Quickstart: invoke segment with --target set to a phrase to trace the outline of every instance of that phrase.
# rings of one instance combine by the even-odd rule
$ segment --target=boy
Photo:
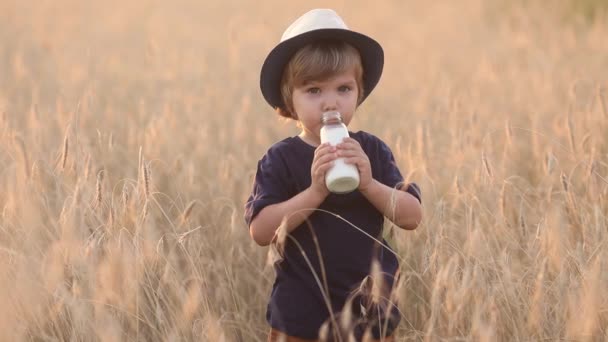
[[[281,115],[296,120],[302,132],[297,136],[287,138],[273,145],[259,162],[252,193],[247,203],[245,216],[253,240],[260,245],[279,244],[283,259],[275,264],[276,277],[267,311],[267,319],[272,328],[268,340],[314,341],[320,338],[342,339],[341,334],[351,334],[360,340],[366,331],[376,339],[390,340],[399,319],[398,311],[389,297],[398,273],[398,260],[381,238],[384,216],[403,229],[415,229],[422,218],[419,188],[414,184],[405,184],[390,150],[380,139],[363,131],[352,133],[337,146],[320,143],[321,115],[327,111],[339,111],[347,127],[353,117],[356,109],[367,97],[379,81],[383,66],[383,49],[374,39],[350,30],[333,10],[317,9],[304,14],[288,27],[279,43],[268,55],[262,68],[260,86],[264,98]],[[325,184],[324,175],[337,157],[357,166],[360,177],[359,188],[348,194],[331,194]],[[380,281],[370,276],[374,264],[381,274]],[[376,290],[365,291],[370,286]]]

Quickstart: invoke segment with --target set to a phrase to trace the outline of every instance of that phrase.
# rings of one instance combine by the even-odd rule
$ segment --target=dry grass
[[[113,341],[151,340],[262,341],[267,330],[263,314],[274,275],[267,261],[267,250],[252,243],[242,219],[243,204],[248,194],[257,160],[271,143],[296,132],[294,126],[280,122],[263,101],[257,86],[260,64],[289,21],[310,8],[328,3],[177,1],[96,2],[66,0],[34,2],[0,2],[0,244],[0,341],[28,340]],[[470,0],[454,2],[381,1],[372,12],[365,1],[332,2],[350,25],[381,40],[387,55],[384,77],[374,94],[360,109],[352,129],[365,129],[383,138],[391,146],[404,175],[422,185],[426,220],[415,232],[394,232],[392,242],[402,258],[402,281],[397,292],[403,317],[397,337],[412,341],[461,340],[507,341],[564,339],[594,341],[608,338],[607,252],[608,232],[608,24],[601,20],[579,22],[559,14],[555,6]]]

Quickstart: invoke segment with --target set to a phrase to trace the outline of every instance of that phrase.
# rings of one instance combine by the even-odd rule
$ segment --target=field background
[[[291,20],[313,7],[333,7],[351,27],[377,38],[386,50],[385,72],[379,85],[359,111],[351,127],[376,134],[389,144],[404,175],[422,186],[425,218],[416,231],[394,231],[393,243],[401,256],[403,277],[398,292],[403,319],[398,332],[398,341],[446,341],[603,340],[608,338],[608,56],[608,24],[605,1],[377,1],[372,9],[369,1],[143,1],[0,1],[0,340],[71,341],[263,341],[268,328],[263,317],[274,274],[268,262],[268,249],[254,244],[241,217],[258,159],[272,143],[297,132],[293,123],[280,120],[263,101],[258,86],[260,64]]]

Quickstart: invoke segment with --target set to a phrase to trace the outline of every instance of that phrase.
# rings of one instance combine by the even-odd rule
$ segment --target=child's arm
[[[405,191],[407,188],[395,189],[390,187],[374,179],[373,180],[370,162],[368,157],[356,140],[351,138],[346,138],[342,143],[338,145],[338,157],[344,157],[346,162],[357,165],[360,175],[360,179],[359,190],[375,208],[396,225],[401,228],[406,229],[415,229],[422,220],[422,208],[417,198]]]
[[[369,185],[365,188],[360,190],[365,197],[386,217],[399,227],[405,229],[415,229],[422,220],[422,211],[421,206],[417,198],[405,191],[407,188],[395,189],[387,186],[374,179],[372,179]]]
[[[250,224],[250,233],[255,242],[262,246],[270,245],[275,236],[276,231],[282,222],[283,218],[287,218],[286,227],[286,232],[290,233],[312,214],[314,208],[318,208],[326,196],[320,195],[309,188],[286,201],[268,206],[263,209],[259,213]]]
[[[314,209],[318,208],[329,194],[329,190],[326,188],[324,179],[326,171],[332,166],[332,162],[336,157],[336,148],[327,144],[323,144],[316,148],[311,168],[311,183],[310,187],[291,198],[282,202],[270,205],[261,210],[250,223],[250,234],[256,243],[262,246],[269,245],[274,238],[277,230],[284,218],[287,219],[286,226],[286,232],[290,233],[309,217],[312,213]]]

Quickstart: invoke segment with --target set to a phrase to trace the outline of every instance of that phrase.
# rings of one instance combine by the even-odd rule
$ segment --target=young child
[[[275,264],[276,278],[267,310],[267,320],[271,327],[269,341],[315,341],[322,337],[340,339],[335,333],[345,330],[345,316],[353,323],[347,332],[359,339],[366,333],[376,339],[391,340],[400,316],[389,295],[398,275],[398,260],[382,239],[384,216],[403,229],[415,229],[422,218],[419,189],[414,183],[405,184],[390,149],[377,137],[362,131],[353,133],[336,147],[320,143],[321,117],[325,111],[339,111],[346,126],[353,120],[356,109],[367,97],[379,81],[383,67],[383,49],[374,39],[350,30],[333,10],[317,9],[305,14],[288,27],[278,45],[269,53],[262,67],[260,86],[265,99],[280,115],[296,120],[301,130],[300,134],[275,143],[259,161],[252,192],[245,206],[245,218],[254,241],[262,246],[281,243],[282,259]],[[357,190],[347,194],[332,194],[326,187],[324,177],[334,160],[339,157],[356,166],[361,177]],[[380,266],[381,284],[372,280],[372,265]],[[380,296],[372,296],[369,291],[357,291],[370,285],[381,289]]]

